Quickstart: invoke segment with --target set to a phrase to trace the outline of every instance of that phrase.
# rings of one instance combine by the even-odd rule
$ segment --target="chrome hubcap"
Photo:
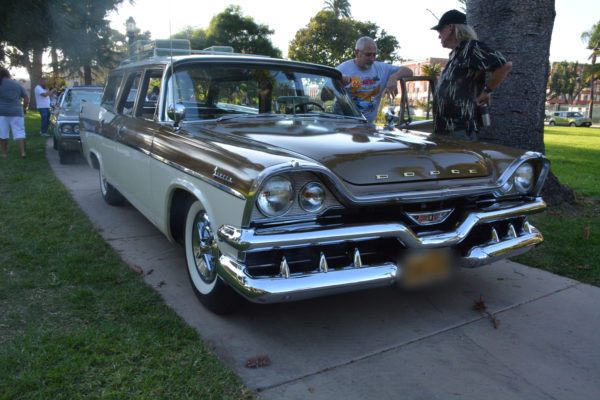
[[[216,273],[215,262],[213,254],[214,238],[209,222],[208,218],[205,213],[200,213],[195,217],[192,232],[192,248],[196,269],[203,281],[209,283],[214,280]]]

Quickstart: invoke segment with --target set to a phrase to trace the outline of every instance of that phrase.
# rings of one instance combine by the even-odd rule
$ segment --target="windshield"
[[[80,105],[81,101],[86,101],[95,104],[99,104],[102,96],[102,90],[94,91],[70,90],[67,95],[64,101],[64,107],[76,106]]]
[[[186,110],[185,121],[206,120],[220,118],[230,115],[287,114],[311,114],[362,117],[346,95],[341,83],[329,76],[316,74],[283,67],[264,66],[216,65],[204,63],[185,65],[175,69],[175,85],[172,77],[169,78],[166,103],[168,109],[174,101],[185,106]]]

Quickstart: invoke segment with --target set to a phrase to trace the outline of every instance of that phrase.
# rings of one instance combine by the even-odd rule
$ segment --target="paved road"
[[[160,293],[168,304],[191,325],[222,360],[241,376],[247,386],[267,399],[600,399],[600,289],[511,262],[501,262],[474,270],[463,270],[456,282],[434,290],[407,293],[391,288],[359,292],[294,303],[261,306],[249,304],[236,316],[218,317],[205,310],[195,297],[187,280],[182,248],[170,243],[140,214],[130,206],[112,207],[104,203],[100,195],[97,172],[82,162],[59,166],[56,153],[48,140],[47,154],[51,167],[96,227],[128,264],[139,267],[147,274],[143,279]],[[251,369],[245,366],[249,359],[262,356],[270,358],[271,366]],[[500,324],[495,329],[490,316],[474,309],[475,302],[481,299]]]

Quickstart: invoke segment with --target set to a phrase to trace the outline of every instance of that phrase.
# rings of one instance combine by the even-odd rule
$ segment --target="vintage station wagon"
[[[550,165],[544,155],[481,142],[467,142],[391,126],[383,129],[367,122],[347,97],[338,71],[329,67],[271,58],[215,52],[197,55],[161,57],[156,50],[150,58],[124,64],[110,73],[100,105],[84,104],[81,116],[82,150],[90,165],[98,169],[103,198],[112,205],[129,201],[171,240],[184,244],[190,282],[201,302],[215,313],[234,311],[241,297],[254,302],[283,302],[342,292],[397,284],[411,288],[446,279],[458,267],[476,267],[526,251],[542,241],[542,234],[528,222],[527,216],[546,208],[539,194]]]

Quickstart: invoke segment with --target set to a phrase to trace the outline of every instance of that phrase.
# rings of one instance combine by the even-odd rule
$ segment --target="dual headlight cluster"
[[[263,184],[261,190],[257,193],[256,203],[258,208],[261,213],[268,217],[276,217],[284,215],[293,205],[297,198],[299,206],[305,211],[309,213],[316,213],[322,210],[326,199],[326,191],[323,185],[318,182],[308,182],[296,193],[293,183],[290,179],[282,175],[277,175],[270,178]]]
[[[60,129],[61,133],[66,134],[79,134],[80,132],[78,123],[68,124],[70,123],[60,124]]]
[[[527,194],[532,192],[536,183],[535,168],[531,163],[525,162],[519,166],[513,174],[503,185],[501,189],[503,195],[520,194]]]

